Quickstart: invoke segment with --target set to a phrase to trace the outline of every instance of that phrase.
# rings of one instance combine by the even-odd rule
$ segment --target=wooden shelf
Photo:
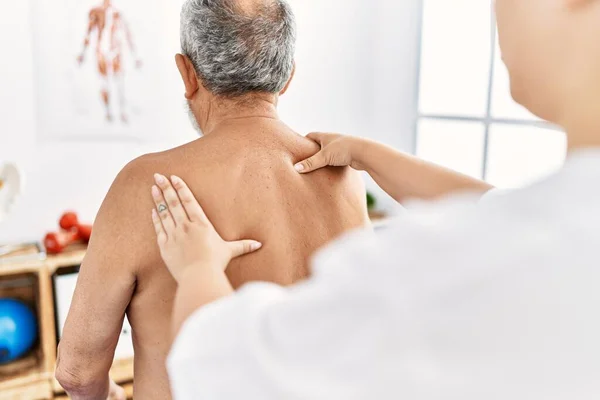
[[[37,273],[40,269],[44,267],[45,263],[44,261],[34,260],[29,262],[14,264],[0,264],[0,276],[5,276],[18,274],[29,273]]]
[[[39,327],[39,344],[36,350],[32,351],[27,357],[17,361],[0,367],[0,400],[17,400],[50,399],[58,398],[67,399],[64,391],[54,378],[57,344],[54,301],[53,275],[61,268],[71,267],[80,265],[85,255],[85,246],[75,245],[66,253],[55,256],[49,256],[44,260],[32,260],[0,263],[0,282],[23,279],[29,276],[33,277],[35,289],[4,289],[0,286],[0,295],[4,295],[27,300],[31,304],[35,303]],[[132,397],[133,387],[133,359],[115,361],[110,373],[111,377],[125,388],[128,396]]]
[[[378,211],[371,210],[370,212],[369,210],[369,217],[372,222],[375,222],[383,220],[387,218],[388,216],[386,213]]]
[[[133,359],[126,359],[122,360],[116,360],[113,364],[110,373],[110,377],[117,383],[127,383],[133,381],[134,363]]]
[[[5,265],[21,265],[27,263],[34,263],[44,261],[46,258],[46,253],[41,243],[28,243],[16,246],[0,246],[0,268]]]
[[[132,383],[129,383],[121,385],[125,391],[128,399],[133,399],[133,385]],[[59,394],[54,397],[54,400],[69,400],[69,397],[65,394]]]
[[[85,255],[86,251],[86,246],[77,244],[71,246],[69,251],[59,255],[48,256],[48,257],[45,263],[48,268],[51,275],[55,273],[59,268],[64,267],[69,267],[81,264]]]
[[[133,359],[127,359],[125,360],[116,360],[113,365],[110,371],[110,377],[117,383],[121,385],[128,384],[133,381]],[[65,390],[61,387],[58,381],[52,377],[52,387],[55,394],[64,394]]]
[[[41,347],[37,349],[32,351],[25,357],[7,364],[0,365],[0,392],[4,386],[5,387],[11,386],[20,379],[25,376],[32,376],[40,373],[43,371],[41,359]]]
[[[53,395],[50,377],[47,372],[33,372],[21,377],[0,384],[0,400],[21,400],[44,399],[52,399]]]
[[[38,329],[38,340],[33,349],[28,352],[24,357],[11,363],[0,365],[0,399],[7,398],[20,398],[12,395],[19,392],[19,388],[32,386],[32,392],[46,391],[48,387],[42,383],[47,382],[49,373],[45,365],[46,357],[43,351],[42,342],[42,328],[40,323]],[[40,300],[40,284],[39,267],[35,268],[29,263],[23,268],[11,268],[3,269],[0,275],[0,297],[4,297],[17,299],[30,306],[40,322],[42,316],[42,308]]]

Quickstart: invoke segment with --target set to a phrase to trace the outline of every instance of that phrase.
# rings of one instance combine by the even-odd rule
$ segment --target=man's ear
[[[195,94],[199,89],[199,85],[197,75],[194,67],[190,59],[186,56],[181,54],[177,54],[175,58],[176,63],[179,71],[181,75],[185,88],[185,96],[188,100],[192,99]]]
[[[292,71],[289,79],[285,86],[279,93],[280,96],[285,94],[289,88],[290,85],[294,77],[296,69],[296,63],[294,62]]]

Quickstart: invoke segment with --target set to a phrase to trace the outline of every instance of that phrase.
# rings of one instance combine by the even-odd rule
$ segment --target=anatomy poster
[[[164,0],[35,0],[33,10],[34,15],[36,80],[37,96],[38,133],[42,139],[115,139],[124,138],[143,139],[155,136],[164,125],[162,118],[164,107],[164,78],[165,68],[175,68],[168,63],[172,58],[164,44],[165,30],[170,29],[161,15]]]

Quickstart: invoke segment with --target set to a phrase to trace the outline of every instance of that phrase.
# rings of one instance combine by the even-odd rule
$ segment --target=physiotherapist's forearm
[[[198,268],[190,268],[178,283],[172,319],[172,324],[173,339],[177,336],[182,326],[188,318],[200,308],[210,303],[232,294],[234,291],[224,272],[219,271],[216,269],[199,266]]]
[[[483,194],[494,188],[485,182],[420,159],[405,153],[400,152],[390,147],[374,141],[362,139],[354,151],[354,160],[363,167],[382,189],[397,201],[402,202],[411,198],[430,200],[436,199],[457,191],[466,191],[479,192]]]

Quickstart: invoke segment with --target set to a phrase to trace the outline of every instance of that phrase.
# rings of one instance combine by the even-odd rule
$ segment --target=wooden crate
[[[133,399],[133,384],[131,383],[127,383],[122,385],[121,385],[125,391],[128,399]],[[56,400],[68,400],[69,398],[67,395],[63,394],[59,394],[53,399]]]
[[[81,264],[85,253],[85,247],[79,246],[62,255],[48,257],[47,259],[12,263],[4,261],[0,266],[0,282],[17,282],[13,285],[5,284],[5,290],[0,284],[0,297],[10,297],[20,299],[31,305],[34,309],[38,318],[39,332],[39,338],[35,348],[26,357],[10,364],[0,367],[0,400],[26,400],[66,398],[64,391],[54,378],[54,372],[57,353],[56,320],[54,304],[54,293],[52,277],[55,272],[61,268],[66,268]],[[116,362],[111,370],[111,377],[118,383],[124,386],[130,396],[132,392],[133,372],[133,360],[121,360]],[[20,285],[16,283],[30,281],[31,285]]]
[[[49,368],[50,360],[46,352],[45,337],[43,333],[47,327],[47,315],[49,304],[44,302],[47,289],[47,282],[43,277],[44,265],[40,262],[32,262],[19,267],[11,266],[0,268],[0,297],[17,299],[29,305],[36,314],[38,321],[38,339],[32,350],[22,358],[12,363],[0,366],[0,399],[46,399],[52,395],[50,380],[52,372]]]

